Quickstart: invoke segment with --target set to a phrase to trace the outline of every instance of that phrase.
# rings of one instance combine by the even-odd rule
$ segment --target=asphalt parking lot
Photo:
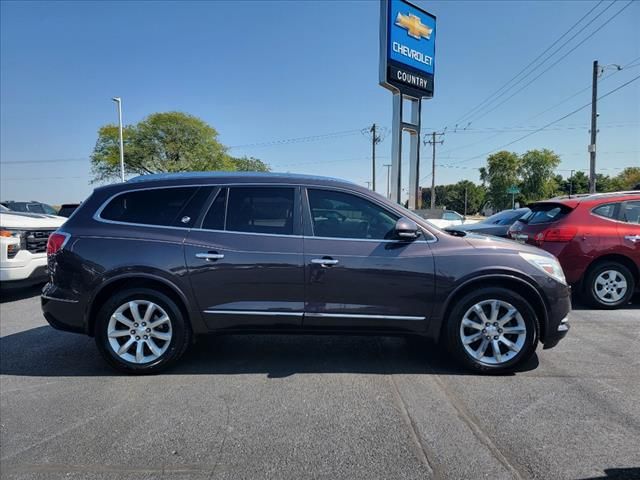
[[[510,376],[476,376],[458,369],[435,346],[413,339],[383,337],[230,336],[201,339],[169,373],[150,377],[126,377],[107,369],[90,338],[52,330],[42,318],[36,289],[3,295],[0,311],[0,474],[3,479],[99,478],[110,479],[316,478],[443,479],[487,478],[492,479],[571,479],[640,478],[640,307],[637,303],[615,313],[575,308],[570,335],[555,349],[544,351],[522,371]]]

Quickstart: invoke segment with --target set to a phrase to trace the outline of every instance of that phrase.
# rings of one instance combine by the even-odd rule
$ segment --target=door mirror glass
[[[395,237],[402,239],[413,239],[417,238],[420,234],[420,230],[416,222],[406,217],[402,217],[398,219],[395,225]]]

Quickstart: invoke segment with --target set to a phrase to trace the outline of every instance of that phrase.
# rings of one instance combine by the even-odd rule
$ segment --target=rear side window
[[[548,205],[544,204],[542,205],[534,205],[529,213],[519,220],[530,225],[548,223],[558,221],[567,215],[572,210],[564,205],[554,204],[550,204]]]
[[[631,201],[623,203],[622,210],[621,219],[623,222],[635,224],[637,225],[640,224],[640,201]]]
[[[618,203],[610,203],[608,204],[600,205],[592,210],[592,213],[599,216],[610,219],[617,219],[618,215],[618,211],[620,204]]]
[[[107,220],[130,223],[165,226],[179,226],[185,222],[178,223],[184,215],[180,215],[189,202],[199,189],[195,187],[181,187],[177,188],[160,188],[127,192],[119,195],[112,199],[102,211],[100,217]]]
[[[272,234],[293,235],[294,188],[284,187],[231,187],[229,191],[226,218],[226,230],[238,232],[263,233]]]

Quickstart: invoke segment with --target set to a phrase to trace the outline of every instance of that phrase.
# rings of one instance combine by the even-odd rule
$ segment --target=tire
[[[606,261],[597,264],[591,268],[586,276],[583,288],[583,295],[585,300],[593,307],[603,309],[615,309],[627,304],[631,299],[634,293],[635,287],[635,281],[633,275],[625,265],[612,261]]]
[[[184,353],[190,342],[192,333],[180,309],[173,300],[158,291],[144,288],[132,288],[120,291],[113,296],[100,308],[95,324],[95,340],[99,351],[106,361],[112,368],[128,374],[153,374],[158,373],[175,363]],[[145,314],[151,309],[147,319]],[[125,350],[120,354],[115,350]],[[133,314],[137,309],[138,317]],[[142,345],[139,353],[138,344]],[[125,345],[131,341],[129,348]]]
[[[540,328],[536,314],[531,305],[520,295],[508,289],[499,287],[487,287],[469,293],[456,301],[447,320],[446,332],[447,349],[457,361],[470,370],[481,373],[503,373],[510,372],[530,359],[537,347]],[[495,304],[498,308],[494,318],[491,314]],[[477,306],[481,309],[485,319],[477,312]],[[484,343],[484,354],[480,357],[473,355],[474,350],[477,356],[481,354]],[[463,335],[467,341],[472,340],[467,346],[463,342]],[[494,343],[497,342],[498,355],[495,354]],[[485,320],[491,324],[487,326]]]

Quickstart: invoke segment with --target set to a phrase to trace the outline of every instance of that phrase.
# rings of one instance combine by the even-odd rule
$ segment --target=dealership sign
[[[404,0],[381,0],[380,60],[380,84],[390,89],[415,98],[433,97],[434,81],[436,25],[436,17]]]

